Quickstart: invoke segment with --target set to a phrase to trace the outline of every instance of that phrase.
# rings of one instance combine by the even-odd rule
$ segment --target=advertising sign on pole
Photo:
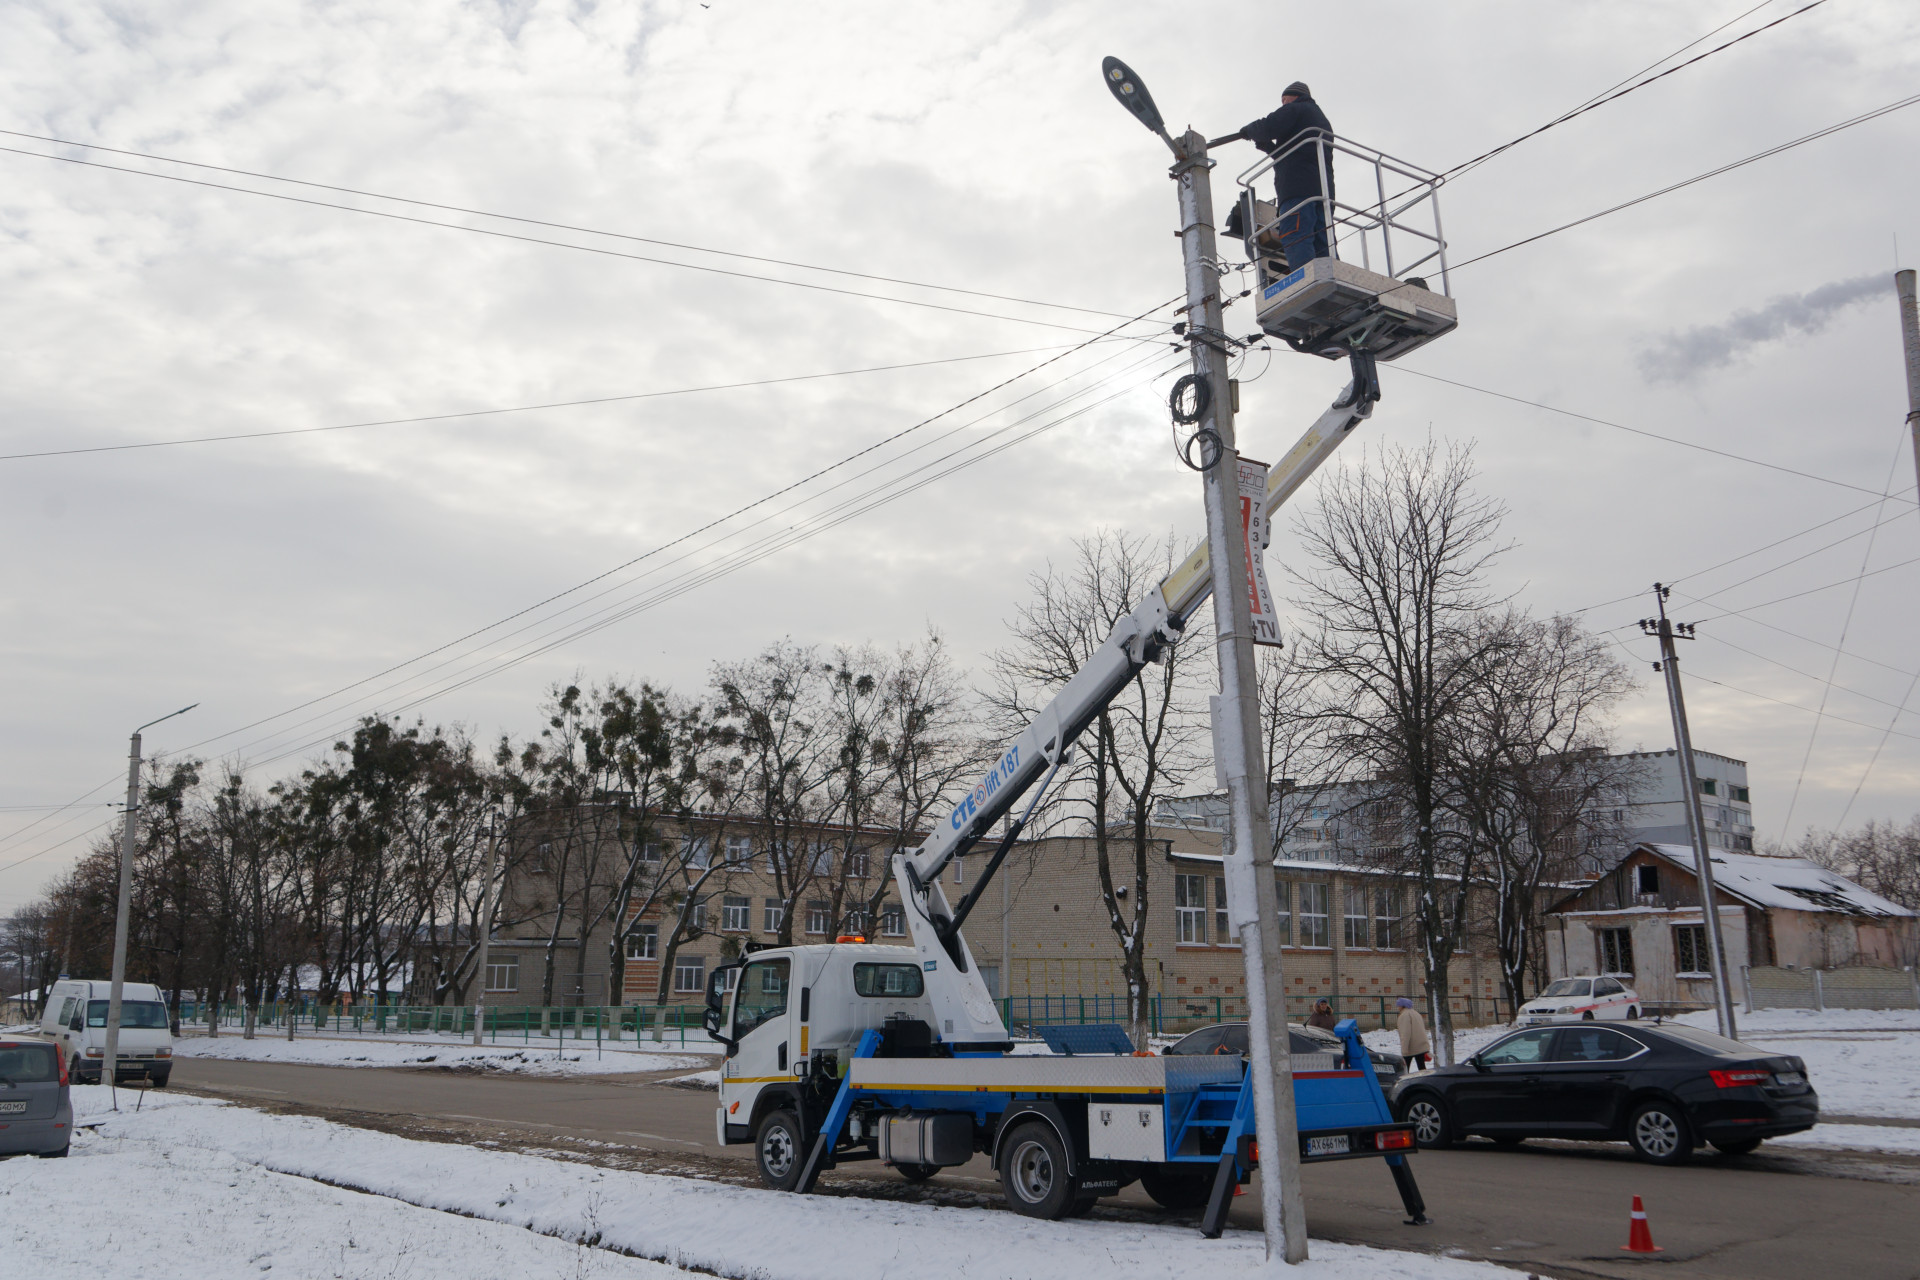
[[[1278,646],[1282,644],[1278,621],[1264,568],[1264,552],[1269,539],[1267,525],[1266,499],[1268,472],[1267,464],[1242,457],[1238,459],[1239,502],[1248,578],[1246,585],[1250,606],[1253,639],[1256,644]]]

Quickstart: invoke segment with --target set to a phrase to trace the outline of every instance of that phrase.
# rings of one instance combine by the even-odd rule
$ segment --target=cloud
[[[1643,374],[1651,381],[1673,383],[1690,381],[1703,372],[1726,367],[1755,346],[1791,335],[1820,333],[1843,308],[1890,290],[1889,276],[1879,273],[1830,283],[1803,294],[1778,296],[1756,310],[1740,312],[1724,323],[1671,334],[1658,346],[1641,352],[1638,363]]]

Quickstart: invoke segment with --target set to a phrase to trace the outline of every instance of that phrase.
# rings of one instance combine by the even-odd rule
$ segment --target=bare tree
[[[1371,779],[1377,798],[1371,853],[1377,862],[1414,879],[1424,981],[1443,1063],[1453,1061],[1449,967],[1468,927],[1477,848],[1448,818],[1453,722],[1470,693],[1489,635],[1475,623],[1482,612],[1502,605],[1486,585],[1486,572],[1503,549],[1496,541],[1503,508],[1470,490],[1474,474],[1469,446],[1440,449],[1430,441],[1421,449],[1389,448],[1376,463],[1332,472],[1319,484],[1317,504],[1297,525],[1310,564],[1297,575],[1302,592],[1294,602],[1319,624],[1301,660],[1325,689],[1333,751],[1351,773]]]
[[[1192,748],[1198,735],[1196,670],[1208,661],[1204,646],[1191,638],[1164,651],[1160,665],[1145,667],[1080,737],[1078,759],[1060,811],[1086,819],[1108,922],[1119,947],[1131,1035],[1137,1047],[1147,1047],[1150,993],[1145,967],[1153,818],[1160,799],[1179,786],[1195,762]],[[994,684],[987,697],[1003,733],[1017,732],[1088,661],[1117,623],[1173,567],[1176,544],[1104,531],[1077,542],[1074,566],[1063,573],[1052,566],[1029,579],[1033,595],[1010,623],[1014,645],[994,654]]]
[[[1636,763],[1608,755],[1609,714],[1633,688],[1632,677],[1604,643],[1566,616],[1544,620],[1510,609],[1482,617],[1472,647],[1479,657],[1449,730],[1452,784],[1446,806],[1482,852],[1477,864],[1491,891],[1490,914],[1507,997],[1515,1009],[1526,998],[1527,978],[1538,969],[1536,946],[1543,929],[1543,891],[1554,881],[1597,871],[1604,851],[1618,845],[1624,825],[1610,816],[1637,778]]]

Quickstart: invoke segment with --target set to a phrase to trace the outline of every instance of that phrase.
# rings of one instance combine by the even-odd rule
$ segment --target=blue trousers
[[[1329,252],[1324,205],[1316,200],[1303,205],[1282,217],[1277,224],[1289,270],[1297,269],[1311,259],[1329,257]]]

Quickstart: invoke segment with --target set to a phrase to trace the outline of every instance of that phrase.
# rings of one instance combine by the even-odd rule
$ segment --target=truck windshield
[[[121,1023],[122,1029],[167,1029],[169,1025],[168,1011],[164,1003],[156,1001],[122,1001]],[[87,1008],[87,1026],[104,1028],[107,1024],[109,1000],[89,1000]]]
[[[790,960],[782,958],[749,964],[742,973],[736,987],[733,1036],[742,1037],[764,1023],[786,1013]]]

